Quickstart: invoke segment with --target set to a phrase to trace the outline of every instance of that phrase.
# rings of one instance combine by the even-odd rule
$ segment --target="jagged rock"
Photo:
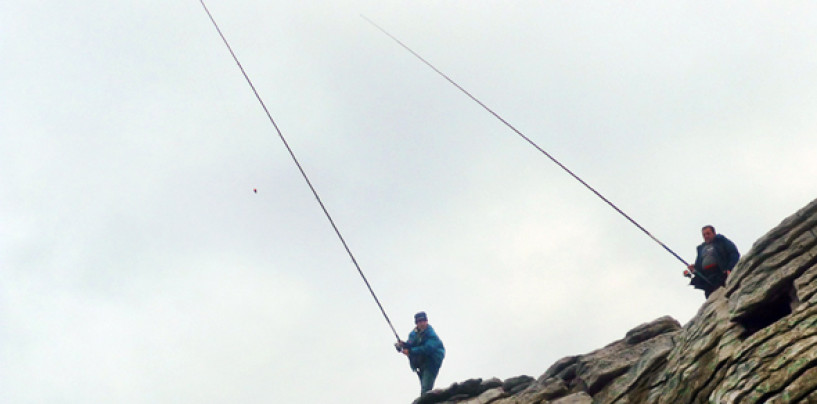
[[[561,398],[551,402],[551,404],[593,404],[593,398],[585,392],[578,392]]]
[[[480,394],[484,390],[481,390],[482,383],[482,379],[469,379],[459,384],[457,389],[453,394],[463,394],[469,397],[475,396]]]
[[[569,356],[559,360],[555,363],[547,370],[543,376],[548,377],[558,376],[564,380],[569,380],[575,378],[575,372],[576,364],[580,356]]]
[[[523,404],[523,403],[519,398],[512,396],[511,397],[507,397],[501,398],[495,401],[491,402],[491,404]]]
[[[490,379],[482,381],[480,385],[480,391],[483,392],[487,390],[496,388],[497,387],[502,387],[503,383],[500,379],[494,377]]]
[[[601,349],[582,356],[577,361],[576,376],[581,382],[582,389],[592,395],[599,393],[617,379],[618,389],[625,388],[633,383],[640,377],[644,370],[654,368],[656,362],[662,362],[673,345],[672,338],[680,329],[680,324],[674,319],[667,317],[662,317],[649,323],[643,324],[630,331],[624,339],[615,342]],[[607,391],[605,395],[617,396],[616,388],[611,391]]]
[[[664,316],[652,322],[643,324],[626,333],[625,338],[625,342],[630,345],[634,345],[665,333],[677,331],[681,329],[680,323],[676,320],[668,316]]]
[[[432,404],[439,403],[443,402],[448,399],[451,395],[448,389],[434,389],[427,392],[416,399],[412,404]]]
[[[511,394],[518,393],[526,388],[536,380],[532,376],[522,375],[507,379],[504,381],[502,386],[505,391]]]
[[[568,386],[560,377],[546,377],[546,375],[542,375],[536,382],[528,387],[528,390],[539,392],[544,400],[558,397],[565,395],[568,391]]]
[[[466,394],[456,394],[446,399],[446,401],[445,401],[440,404],[452,403],[461,402],[462,400],[466,400],[471,398],[473,396]]]
[[[490,389],[483,392],[478,396],[459,402],[462,404],[486,404],[491,403],[498,399],[506,396],[508,394],[500,387],[495,387],[497,388]]]
[[[471,379],[444,391],[435,393],[437,397],[458,398],[450,401],[471,404],[523,404],[652,403],[665,404],[688,403],[772,403],[817,402],[817,281],[817,199],[757,240],[736,266],[725,287],[714,291],[701,307],[695,317],[682,327],[673,318],[663,317],[636,327],[619,340],[586,354],[565,357],[553,364],[535,382],[531,376],[520,376],[502,381]]]
[[[649,382],[655,371],[666,363],[666,358],[674,346],[674,338],[678,333],[666,333],[650,339],[639,346],[639,356],[637,360],[627,366],[627,371],[609,382],[593,396],[594,400],[601,402],[629,401],[634,403],[642,402],[642,397],[646,395]],[[629,396],[629,400],[619,400],[625,394]]]

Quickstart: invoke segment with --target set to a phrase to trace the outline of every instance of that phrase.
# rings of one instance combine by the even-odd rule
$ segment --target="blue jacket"
[[[412,330],[407,340],[404,344],[404,347],[409,349],[409,359],[412,370],[425,369],[429,369],[436,372],[440,367],[445,355],[445,349],[442,342],[432,327],[429,324],[426,329],[422,332],[417,329]]]

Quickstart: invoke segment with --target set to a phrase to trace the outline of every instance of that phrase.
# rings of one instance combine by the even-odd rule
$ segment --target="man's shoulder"
[[[731,240],[730,240],[725,236],[721,234],[717,234],[714,240],[717,242],[722,243],[733,244]]]

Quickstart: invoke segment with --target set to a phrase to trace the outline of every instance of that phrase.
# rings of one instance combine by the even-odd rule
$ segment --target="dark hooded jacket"
[[[692,285],[699,289],[708,289],[724,285],[727,276],[727,272],[732,270],[741,257],[735,244],[721,234],[717,234],[712,242],[715,248],[716,259],[718,266],[715,270],[705,270],[702,266],[702,251],[706,243],[703,243],[697,247],[697,257],[695,263],[695,272],[702,275],[707,279],[702,279],[698,276],[695,276],[690,283]]]

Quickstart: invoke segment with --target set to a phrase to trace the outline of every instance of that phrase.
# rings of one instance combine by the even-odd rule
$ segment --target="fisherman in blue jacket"
[[[445,349],[442,342],[432,327],[428,324],[428,320],[425,312],[420,312],[414,315],[416,328],[410,332],[408,339],[406,342],[400,341],[395,344],[396,348],[409,358],[411,369],[418,375],[421,385],[421,395],[432,389],[443,360],[445,355]]]
[[[697,256],[695,264],[689,266],[684,275],[696,275],[689,283],[697,289],[703,289],[706,299],[716,289],[725,285],[725,281],[741,257],[734,243],[722,235],[716,233],[713,226],[707,225],[702,228],[703,243],[697,247]]]

